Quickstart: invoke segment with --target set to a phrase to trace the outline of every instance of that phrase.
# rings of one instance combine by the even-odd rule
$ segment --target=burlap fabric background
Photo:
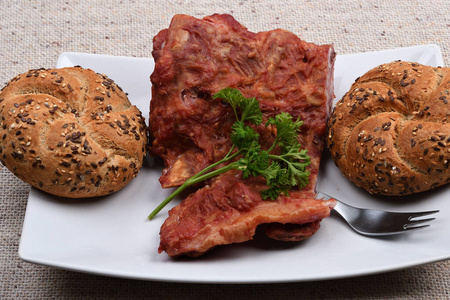
[[[142,57],[151,57],[152,37],[160,30],[168,26],[172,16],[178,12],[201,17],[215,12],[229,13],[253,31],[259,31],[280,28],[290,30],[309,42],[321,43],[333,43],[338,54],[343,54],[433,43],[441,46],[446,66],[450,66],[450,0],[432,1],[255,1],[240,0],[209,2],[204,0],[190,1],[110,1],[14,1],[0,0],[0,81],[2,85],[17,74],[32,68],[55,66],[58,55],[67,51]],[[27,201],[29,186],[12,176],[6,168],[0,166],[0,299],[17,298],[140,298],[163,299],[229,299],[233,298],[252,299],[301,299],[305,298],[358,299],[450,299],[450,262],[446,261],[383,274],[354,278],[316,282],[257,285],[211,285],[138,281],[98,276],[61,270],[22,262],[18,257],[18,247]]]

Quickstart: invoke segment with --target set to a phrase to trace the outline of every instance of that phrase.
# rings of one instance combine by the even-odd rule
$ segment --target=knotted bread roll
[[[110,79],[91,70],[77,67],[58,69],[41,69],[31,70],[12,79],[0,93],[0,162],[19,178],[35,187],[52,194],[59,196],[75,198],[99,196],[109,194],[119,190],[129,183],[137,174],[141,167],[146,150],[147,137],[145,123],[140,111],[130,103],[125,93]]]
[[[381,65],[369,71],[355,81],[351,88],[336,105],[328,122],[328,146],[335,163],[346,177],[358,186],[373,194],[392,195],[405,195],[425,191],[450,182],[449,160],[450,156],[450,68],[435,68],[409,62],[396,61],[391,63]]]

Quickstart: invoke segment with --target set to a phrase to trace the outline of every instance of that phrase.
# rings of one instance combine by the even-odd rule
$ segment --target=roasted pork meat
[[[280,240],[300,240],[311,236],[319,227],[319,221],[328,216],[334,204],[334,200],[324,201],[315,199],[315,187],[326,130],[326,120],[329,114],[333,92],[333,70],[335,54],[331,45],[320,46],[303,41],[290,32],[281,29],[256,33],[249,31],[231,16],[217,14],[200,19],[184,15],[175,15],[168,29],[162,30],[153,40],[154,71],[151,76],[152,88],[152,97],[149,122],[152,142],[151,154],[164,158],[165,166],[160,181],[163,188],[179,186],[188,178],[212,163],[221,159],[231,149],[230,132],[235,120],[233,110],[219,99],[213,99],[213,94],[226,87],[237,88],[247,97],[254,97],[259,101],[264,121],[283,111],[304,121],[298,139],[311,158],[309,185],[301,190],[293,189],[288,196],[280,196],[275,202],[261,199],[260,191],[266,187],[262,178],[242,179],[239,172],[231,171],[213,178],[200,187],[169,212],[169,216],[161,228],[160,252],[165,251],[171,256],[185,255],[198,256],[217,245],[241,242],[251,239],[258,225],[269,223],[266,232],[267,236]],[[255,128],[259,133],[262,146],[271,144],[276,134],[273,128],[262,125]]]

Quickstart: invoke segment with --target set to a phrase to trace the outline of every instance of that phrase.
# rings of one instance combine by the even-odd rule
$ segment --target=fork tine
[[[411,213],[409,219],[411,220],[413,218],[429,215],[434,214],[439,212],[439,210],[434,210],[432,211],[428,211],[413,213]]]
[[[417,225],[418,224],[429,222],[434,220],[437,218],[426,218],[428,219],[413,220],[406,224],[404,224],[404,227],[408,227]]]
[[[417,226],[405,227],[403,231],[408,231],[413,230],[426,228],[431,226],[428,224],[426,225]]]

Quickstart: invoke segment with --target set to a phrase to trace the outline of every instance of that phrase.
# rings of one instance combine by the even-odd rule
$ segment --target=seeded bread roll
[[[432,189],[450,182],[449,160],[450,156],[450,126],[449,122],[450,108],[450,68],[435,68],[409,62],[396,61],[391,63],[381,65],[371,70],[355,81],[351,88],[336,105],[329,120],[327,144],[335,163],[346,177],[358,186],[373,194],[390,195],[407,195]]]
[[[115,192],[127,185],[137,174],[141,168],[146,149],[147,136],[145,123],[140,111],[130,103],[125,93],[110,79],[91,70],[78,67],[31,70],[12,79],[0,92],[0,162],[19,178],[37,188],[54,195],[73,198],[101,196]]]

